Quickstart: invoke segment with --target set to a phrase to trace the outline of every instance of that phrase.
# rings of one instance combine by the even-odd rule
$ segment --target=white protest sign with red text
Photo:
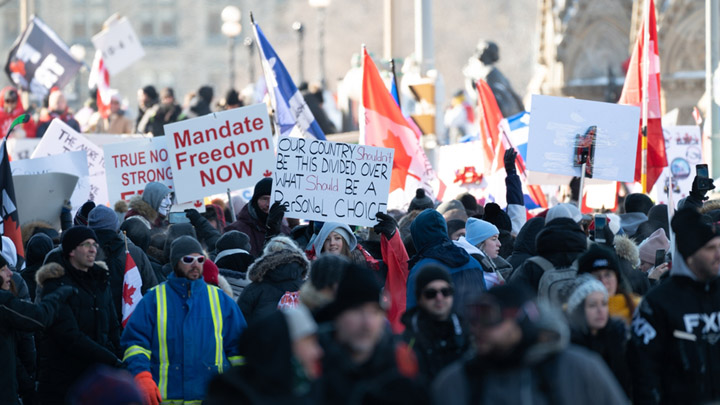
[[[376,214],[387,210],[393,163],[394,150],[389,148],[289,137],[279,137],[278,144],[272,196],[273,201],[281,201],[287,208],[286,217],[329,222],[339,222],[351,225],[372,226],[377,224]]]
[[[261,179],[272,175],[275,160],[270,121],[265,104],[256,104],[251,106],[219,112],[192,119],[169,124],[164,126],[174,179],[176,197],[178,201],[189,201],[203,198],[206,196],[253,186]]]
[[[141,194],[148,182],[159,182],[171,188],[173,187],[173,177],[166,145],[165,137],[157,137],[104,145],[106,175],[109,195],[111,201],[128,200],[135,194]]]

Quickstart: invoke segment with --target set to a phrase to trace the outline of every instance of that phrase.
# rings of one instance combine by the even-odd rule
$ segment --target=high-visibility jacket
[[[202,278],[194,281],[171,274],[167,281],[151,289],[142,299],[132,314],[121,337],[121,345],[124,351],[124,361],[133,375],[146,371],[150,371],[160,391],[164,403],[200,403],[205,395],[207,384],[213,376],[241,363],[243,358],[239,354],[239,337],[246,327],[246,322],[236,303],[219,288],[205,283]]]

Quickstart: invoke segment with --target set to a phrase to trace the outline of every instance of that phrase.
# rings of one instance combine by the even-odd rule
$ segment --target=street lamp
[[[247,47],[248,51],[248,72],[250,83],[255,83],[255,65],[253,57],[254,53],[254,42],[252,38],[248,36],[244,38],[243,44]]]
[[[292,25],[292,29],[297,32],[298,44],[297,48],[298,64],[298,78],[297,83],[299,84],[305,82],[304,71],[304,44],[303,40],[304,34],[304,27],[302,23],[296,20]]]
[[[326,84],[325,65],[325,48],[324,37],[325,19],[326,9],[330,4],[330,0],[308,0],[310,6],[318,10],[318,56],[320,83],[322,89],[324,89]]]
[[[235,49],[236,39],[239,35],[241,33],[242,27],[240,23],[241,17],[241,12],[238,7],[230,5],[224,8],[221,13],[221,19],[223,23],[221,27],[222,33],[228,38],[229,60],[229,81],[231,90],[235,85]]]

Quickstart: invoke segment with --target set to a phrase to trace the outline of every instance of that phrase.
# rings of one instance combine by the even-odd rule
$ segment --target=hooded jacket
[[[630,363],[633,376],[634,404],[669,404],[684,403],[689,404],[706,403],[720,400],[720,325],[720,276],[706,282],[698,281],[679,253],[674,250],[672,267],[669,278],[649,291],[641,303],[633,319],[630,346]]]
[[[444,218],[439,212],[431,209],[426,209],[418,215],[411,225],[411,234],[417,253],[409,262],[410,271],[408,277],[406,293],[407,297],[406,307],[407,311],[416,305],[415,290],[415,279],[420,268],[429,263],[440,263],[447,267],[451,275],[456,290],[454,305],[459,309],[470,296],[476,295],[487,289],[484,277],[482,266],[464,250],[454,244],[447,235],[447,226]]]
[[[535,217],[527,221],[520,230],[515,239],[511,256],[507,260],[514,269],[518,268],[529,258],[537,254],[536,243],[536,238],[538,234],[544,227],[545,219],[541,217]]]
[[[298,248],[292,249],[288,248],[272,252],[267,252],[253,263],[248,269],[247,278],[252,282],[244,288],[237,302],[243,314],[248,321],[268,315],[276,310],[281,297],[287,292],[293,292],[298,291],[310,268],[310,264],[302,251]]]
[[[640,224],[644,223],[648,220],[647,215],[641,212],[633,212],[629,213],[620,214],[621,221],[620,225],[625,234],[630,236],[634,236]]]
[[[144,217],[152,226],[153,230],[165,228],[164,217],[159,214],[158,210],[162,201],[171,191],[168,187],[161,183],[155,182],[147,184],[142,195],[132,197],[129,202],[129,209],[125,216],[125,219],[138,215]]]
[[[77,288],[78,294],[70,297],[65,305],[60,307],[55,321],[43,332],[39,334],[38,345],[38,393],[42,403],[62,403],[70,386],[85,372],[96,363],[114,366],[119,364],[118,355],[120,351],[119,340],[120,328],[110,290],[108,268],[101,262],[97,262],[86,272],[75,269],[65,259],[61,263],[49,263],[40,268],[37,273],[37,285],[42,289],[38,296],[40,300],[61,286],[66,285]]]
[[[615,250],[619,258],[620,270],[623,278],[627,281],[632,292],[641,296],[647,293],[650,288],[650,284],[647,275],[638,268],[640,263],[638,246],[629,238],[624,235],[619,235],[614,237]]]
[[[37,270],[41,267],[48,252],[53,249],[53,243],[51,238],[44,234],[37,234],[30,238],[25,249],[26,261],[26,267],[21,273],[22,278],[24,279],[27,285],[29,294],[31,300],[35,301],[37,283],[35,278]]]
[[[568,218],[558,218],[546,224],[544,228],[538,233],[536,240],[537,255],[549,260],[556,268],[569,267],[578,256],[587,249],[587,239],[585,234],[573,220]],[[540,280],[543,274],[543,269],[535,263],[526,260],[523,264],[512,273],[509,282],[514,283],[524,283],[537,292]]]

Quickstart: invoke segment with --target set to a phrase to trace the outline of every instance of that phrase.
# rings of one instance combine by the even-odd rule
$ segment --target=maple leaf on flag
[[[122,293],[123,301],[128,305],[133,305],[133,300],[132,296],[133,296],[136,290],[136,288],[127,284],[124,284],[123,289],[123,295]]]

